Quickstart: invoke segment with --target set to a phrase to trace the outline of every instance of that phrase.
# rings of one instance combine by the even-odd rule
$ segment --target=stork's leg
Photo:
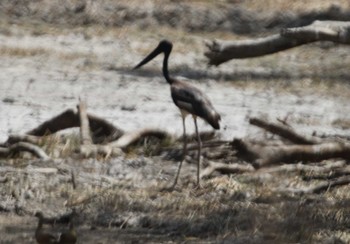
[[[183,130],[183,153],[182,158],[179,165],[175,179],[175,180],[173,184],[172,189],[175,188],[175,187],[177,183],[181,168],[184,160],[185,160],[187,153],[187,143],[186,132],[185,119],[185,115],[183,114],[182,113]]]
[[[197,117],[195,116],[193,116],[195,127],[197,138],[198,145],[197,166],[197,187],[200,187],[200,174],[201,158],[201,150],[202,144],[200,136],[198,129],[197,121]]]

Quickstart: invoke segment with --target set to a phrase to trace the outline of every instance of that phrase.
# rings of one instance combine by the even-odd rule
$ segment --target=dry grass
[[[7,203],[1,200],[2,208],[16,208],[25,213],[30,213],[40,209],[50,216],[64,213],[74,206],[79,213],[79,233],[85,232],[80,238],[87,243],[92,243],[92,236],[103,236],[103,230],[108,229],[118,233],[122,236],[127,234],[127,241],[147,233],[149,242],[162,242],[172,240],[176,242],[188,241],[201,242],[212,242],[225,240],[231,242],[266,243],[317,242],[330,239],[348,242],[350,237],[347,227],[350,223],[348,204],[350,199],[349,186],[344,186],[319,195],[296,195],[292,193],[276,191],[282,185],[299,188],[316,182],[305,182],[299,172],[276,172],[269,175],[248,174],[232,176],[220,176],[204,181],[202,189],[193,189],[193,177],[182,176],[179,190],[172,192],[162,191],[163,187],[168,186],[173,176],[159,172],[160,178],[153,176],[151,180],[138,179],[142,184],[134,180],[128,180],[138,169],[145,170],[143,177],[149,177],[148,170],[159,167],[159,163],[150,158],[145,164],[133,163],[129,164],[133,159],[122,158],[104,162],[93,160],[75,160],[69,158],[56,162],[32,162],[31,168],[49,167],[58,168],[58,172],[54,174],[26,172],[26,162],[20,161],[10,163],[3,161],[0,166],[6,167],[20,164],[23,171],[13,171],[7,174],[10,180],[2,184],[0,195],[8,197]],[[117,164],[122,164],[118,170],[118,175],[124,175],[123,179],[112,177],[105,173]],[[76,171],[77,190],[72,188],[70,170]],[[100,229],[91,233],[85,230],[87,225]],[[184,171],[189,171],[189,165],[184,165]],[[56,144],[53,139],[47,144]],[[165,170],[169,165],[161,165]],[[8,232],[7,237],[12,235]]]
[[[43,48],[31,48],[13,47],[6,47],[2,46],[0,49],[0,55],[5,56],[24,57],[28,57],[42,55],[47,55],[48,52],[49,51]]]

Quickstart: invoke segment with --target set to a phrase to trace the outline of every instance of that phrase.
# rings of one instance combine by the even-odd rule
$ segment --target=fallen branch
[[[171,135],[164,131],[157,129],[150,129],[146,128],[126,133],[117,140],[109,143],[105,145],[82,145],[80,148],[80,154],[86,157],[101,155],[107,158],[111,156],[119,156],[123,154],[122,150],[139,141],[147,137],[155,137],[162,140],[167,137],[171,137]]]
[[[31,135],[38,136],[42,136],[55,133],[58,131],[63,130],[68,128],[77,127],[79,126],[79,120],[77,120],[77,116],[76,112],[72,109],[68,109],[62,113],[46,121],[37,127],[27,132],[26,134]]]
[[[68,109],[62,113],[46,121],[37,127],[31,130],[26,133],[28,135],[38,136],[42,136],[49,135],[68,128],[79,127],[80,123],[79,114],[72,109]],[[120,137],[124,132],[107,121],[101,118],[91,114],[87,114],[91,132],[92,130],[92,138],[94,143],[110,142]]]
[[[306,162],[315,162],[333,158],[341,158],[346,160],[350,159],[350,144],[340,143],[336,142],[332,142],[314,145],[292,145],[270,146],[263,146],[251,143],[243,140],[235,139],[232,143],[232,147],[238,151],[237,155],[245,158],[253,164],[256,168],[262,167],[273,164],[285,163]]]
[[[80,125],[80,141],[81,145],[90,145],[92,144],[92,140],[90,135],[90,131],[89,120],[88,120],[86,104],[84,101],[80,100],[80,102],[78,106],[79,117]]]
[[[155,137],[159,139],[164,139],[167,137],[171,137],[171,135],[165,131],[164,131],[157,129],[153,129],[146,128],[135,131],[126,133],[117,140],[112,142],[108,144],[108,146],[120,148],[125,148],[138,141],[146,137]]]
[[[311,25],[302,27],[285,29],[280,32],[282,33],[252,40],[226,41],[218,41],[216,40],[206,44],[208,51],[204,52],[208,60],[209,65],[219,65],[232,59],[238,59],[256,57],[274,53],[292,48],[298,46],[318,41],[330,41],[345,44],[350,44],[350,31],[349,33],[350,22],[334,21],[314,21]]]
[[[350,22],[338,21],[322,21],[316,20],[311,24],[307,26],[291,28],[282,29],[280,34],[285,37],[300,40],[304,40],[309,42],[322,41],[329,41],[344,44],[350,44],[350,34],[349,30],[350,26]]]
[[[6,143],[9,145],[19,142],[26,142],[37,145],[42,144],[42,143],[45,139],[42,137],[35,136],[31,135],[9,135],[8,139]]]
[[[7,148],[0,148],[0,157],[9,157],[14,154],[17,153],[25,151],[28,152],[41,159],[46,160],[50,159],[50,157],[39,147],[35,145],[25,142],[19,142],[12,145],[11,145]]]
[[[293,143],[298,144],[312,145],[313,144],[321,143],[321,141],[311,137],[303,136],[298,134],[291,128],[284,125],[271,123],[265,121],[257,118],[252,118],[248,120],[250,124],[257,126],[266,130],[274,134],[276,134],[288,140]]]

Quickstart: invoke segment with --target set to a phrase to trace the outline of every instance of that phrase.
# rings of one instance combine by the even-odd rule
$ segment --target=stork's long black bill
[[[146,57],[137,65],[132,69],[137,69],[150,61],[158,55],[164,51],[159,45],[155,50],[154,50]]]

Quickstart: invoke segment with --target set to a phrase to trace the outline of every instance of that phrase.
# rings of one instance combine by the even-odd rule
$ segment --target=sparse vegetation
[[[80,142],[76,130],[46,137],[38,144],[52,159],[40,160],[27,153],[0,159],[0,243],[35,243],[34,234],[37,223],[33,215],[39,210],[49,217],[57,217],[75,210],[78,214],[77,221],[78,243],[129,243],[133,242],[156,243],[350,243],[349,185],[329,189],[319,194],[282,190],[287,189],[302,189],[330,181],[340,167],[347,167],[347,162],[333,159],[307,164],[301,161],[293,171],[282,165],[274,171],[227,174],[216,172],[204,179],[202,189],[194,189],[196,167],[192,159],[196,157],[195,150],[190,152],[179,181],[180,185],[173,193],[164,190],[173,180],[181,153],[181,136],[177,129],[178,121],[168,96],[168,88],[160,77],[159,59],[152,65],[139,73],[130,71],[138,57],[143,55],[161,39],[168,38],[174,42],[173,74],[195,79],[221,109],[224,141],[243,135],[250,139],[280,143],[277,136],[259,132],[246,126],[246,118],[256,115],[269,119],[283,121],[305,134],[314,134],[324,140],[348,141],[350,124],[348,106],[349,94],[348,69],[350,60],[349,47],[323,43],[300,47],[285,52],[259,58],[233,61],[218,68],[207,68],[203,54],[205,39],[242,39],[274,33],[286,25],[299,23],[298,15],[308,20],[320,11],[326,16],[348,18],[349,1],[282,1],[278,0],[258,1],[212,0],[182,1],[145,0],[142,6],[137,0],[107,1],[13,1],[8,0],[0,2],[0,57],[1,61],[0,104],[2,113],[0,137],[15,133],[24,133],[66,108],[75,106],[79,97],[85,98],[91,111],[130,131],[152,125],[173,130],[180,139],[151,137],[137,142],[112,157],[97,155],[84,158],[79,154]],[[207,148],[204,154],[204,167],[213,162],[248,165],[228,146],[222,153],[216,148]],[[44,226],[56,234],[67,227],[59,222],[54,227]],[[335,166],[325,174],[316,170],[326,165]]]

